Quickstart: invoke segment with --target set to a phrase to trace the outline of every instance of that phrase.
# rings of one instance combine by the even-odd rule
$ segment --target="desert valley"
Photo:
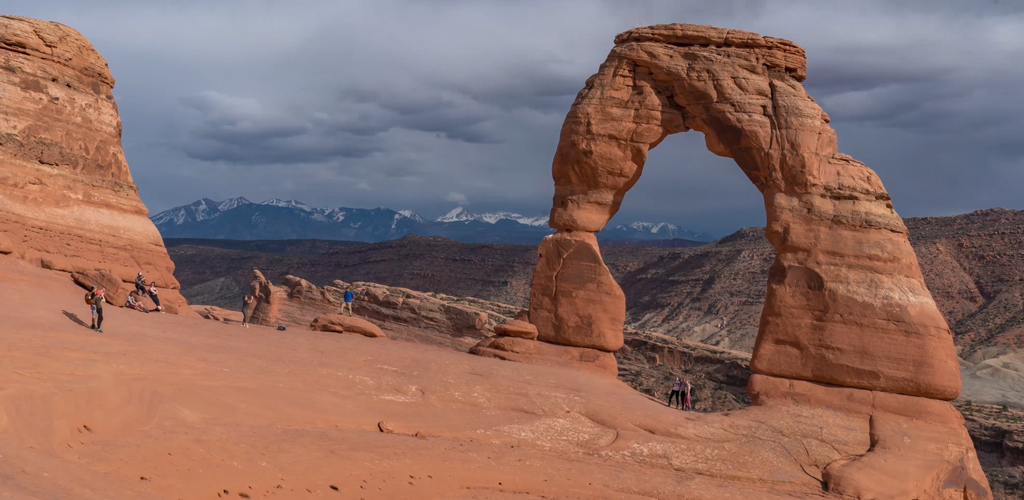
[[[452,215],[432,222],[383,208],[362,215],[392,222],[376,233],[354,224],[331,234],[359,234],[362,241],[305,238],[233,239],[224,219],[202,225],[202,238],[178,237],[173,210],[149,218],[121,146],[122,127],[109,65],[84,36],[62,23],[0,15],[0,316],[4,321],[0,378],[0,498],[51,499],[349,498],[608,499],[1024,499],[1024,211],[995,208],[953,216],[901,218],[874,170],[839,151],[830,118],[803,87],[808,71],[804,49],[789,40],[691,23],[638,27],[614,36],[614,47],[568,111],[553,159],[554,196],[547,226],[519,215],[526,229]],[[618,225],[598,239],[643,171],[648,152],[672,133],[702,133],[710,152],[733,159],[764,199],[767,226],[745,228],[711,242],[639,236]],[[686,412],[664,403],[676,376],[689,383]],[[124,307],[141,273],[157,291],[138,295],[145,313]],[[287,208],[289,218],[274,230],[285,237],[311,210]],[[99,332],[83,296],[106,316]],[[242,296],[254,296],[249,316],[243,319]],[[513,243],[491,243],[505,226]],[[237,220],[255,221],[244,206]],[[345,315],[346,289],[355,297]]]

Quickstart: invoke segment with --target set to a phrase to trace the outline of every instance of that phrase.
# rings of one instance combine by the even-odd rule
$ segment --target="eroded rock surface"
[[[122,151],[121,124],[112,92],[114,81],[103,58],[79,32],[61,24],[14,16],[0,16],[0,90],[3,111],[0,115],[0,253],[11,254],[41,267],[66,272],[105,271],[130,284],[139,270],[162,288],[159,295],[167,311],[190,315],[194,314],[179,294],[173,267],[156,227],[146,217],[148,211],[139,198]]]
[[[523,320],[517,319],[513,319],[494,326],[494,331],[496,335],[501,336],[516,337],[531,340],[536,340],[538,336],[538,331],[535,325]]]

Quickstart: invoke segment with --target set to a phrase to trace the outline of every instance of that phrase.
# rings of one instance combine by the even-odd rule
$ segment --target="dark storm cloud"
[[[841,2],[748,0],[409,1],[219,1],[134,2],[115,0],[94,2],[7,0],[7,12],[60,21],[81,30],[107,58],[118,83],[115,92],[123,119],[125,151],[144,202],[155,210],[207,197],[296,198],[316,205],[411,208],[433,217],[460,203],[476,210],[509,209],[533,215],[547,213],[552,190],[549,168],[562,121],[578,90],[606,57],[615,34],[633,26],[672,22],[712,24],[796,40],[808,53],[808,90],[829,114],[838,133],[840,149],[877,170],[903,216],[945,214],[995,206],[1024,208],[1017,189],[1024,181],[1024,64],[1024,2],[931,0]],[[651,152],[644,174],[614,221],[664,220],[707,232],[726,232],[743,225],[763,224],[762,199],[734,164],[706,151],[697,132],[667,140]]]

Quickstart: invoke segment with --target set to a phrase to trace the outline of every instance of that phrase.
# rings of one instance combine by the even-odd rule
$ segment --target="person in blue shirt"
[[[344,293],[344,301],[342,307],[342,313],[343,315],[347,306],[349,316],[353,316],[352,308],[352,304],[354,300],[354,294],[348,286]]]

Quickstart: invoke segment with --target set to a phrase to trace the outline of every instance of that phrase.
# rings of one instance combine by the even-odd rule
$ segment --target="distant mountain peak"
[[[453,209],[435,220],[437,222],[445,223],[467,221],[472,220],[476,220],[478,216],[461,206]]]
[[[634,230],[656,234],[663,232],[671,232],[678,231],[679,227],[669,223],[663,222],[659,223],[641,222],[634,222],[629,224],[616,226],[616,228],[622,228],[627,227]]]
[[[277,198],[273,198],[259,203],[262,205],[274,206],[286,208],[293,208],[309,212],[315,211],[315,209],[303,203],[296,200],[284,200]]]
[[[618,225],[601,231],[600,237],[610,239],[649,240],[672,239],[677,238],[698,241],[710,241],[708,235],[691,231],[666,222],[657,223],[639,221]]]
[[[413,220],[420,223],[426,222],[426,220],[415,212],[411,210],[406,209],[404,210],[397,210],[398,213],[405,217]]]
[[[249,204],[253,203],[247,199],[243,197],[236,197],[234,198],[230,198],[218,203],[217,206],[220,211],[225,211],[230,210],[238,206]]]
[[[517,213],[505,211],[491,212],[476,214],[463,207],[456,207],[444,215],[438,218],[435,222],[445,223],[470,221],[474,220],[491,224],[495,224],[502,220],[511,220],[528,226],[539,227],[547,226],[548,220],[548,216],[527,217]]]

